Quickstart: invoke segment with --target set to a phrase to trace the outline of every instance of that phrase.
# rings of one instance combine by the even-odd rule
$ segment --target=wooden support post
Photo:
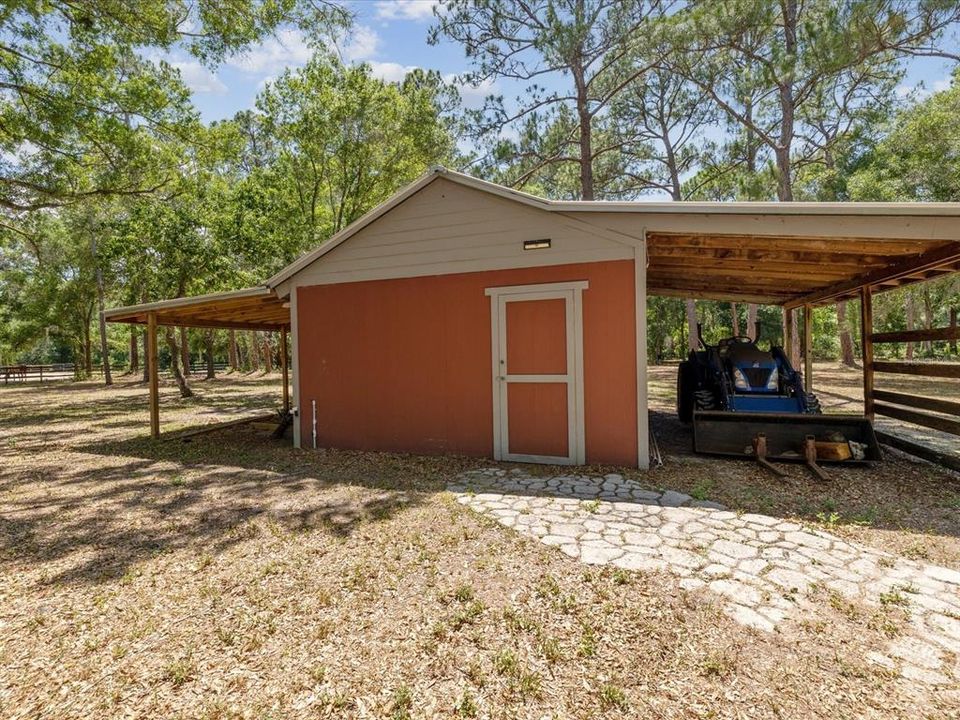
[[[160,434],[159,413],[158,358],[157,335],[157,325],[155,311],[147,314],[147,355],[146,362],[148,371],[149,393],[150,432],[153,439],[158,439]]]
[[[287,328],[285,326],[281,328],[281,340],[280,355],[282,372],[283,394],[283,406],[284,412],[289,412],[290,408],[289,375],[289,363],[287,345]]]
[[[860,290],[861,300],[861,331],[863,374],[864,416],[873,422],[874,416],[874,400],[873,396],[874,380],[873,320],[872,298],[871,287],[865,286]]]
[[[813,393],[813,371],[812,342],[813,310],[812,305],[808,304],[803,306],[803,316],[804,320],[803,335],[804,371],[805,388],[808,393]]]

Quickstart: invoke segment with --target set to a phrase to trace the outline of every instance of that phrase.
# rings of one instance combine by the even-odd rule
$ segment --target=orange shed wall
[[[312,422],[311,399],[318,403],[318,447],[493,456],[493,443],[490,299],[483,292],[489,287],[584,280],[590,283],[583,296],[584,391],[586,462],[637,465],[636,335],[633,260],[617,261],[311,286],[297,288],[301,428],[304,448],[311,445]]]

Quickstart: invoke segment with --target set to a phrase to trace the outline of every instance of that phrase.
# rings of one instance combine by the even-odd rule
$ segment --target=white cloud
[[[952,80],[949,77],[938,80],[933,83],[933,92],[939,92],[944,91],[950,88]]]
[[[342,54],[344,59],[351,62],[368,59],[376,55],[380,42],[380,37],[374,30],[366,26],[358,26],[353,32],[348,43],[344,48]]]
[[[895,92],[898,97],[902,99],[912,99],[918,101],[923,100],[931,95],[931,94],[949,89],[951,85],[951,78],[947,77],[936,80],[928,87],[925,81],[921,81],[914,85],[901,84],[895,88]]]
[[[417,66],[407,66],[392,62],[366,61],[371,68],[372,75],[387,82],[401,82],[410,71],[417,69]]]
[[[311,58],[312,52],[303,36],[299,31],[291,29],[284,29],[242,54],[230,59],[227,64],[246,72],[257,74],[263,73],[272,74],[279,74],[285,67],[301,65],[305,63]]]
[[[225,94],[228,90],[227,86],[212,72],[196,60],[171,61],[171,66],[178,70],[185,85],[192,91],[196,93],[209,93],[219,95]]]
[[[909,96],[913,93],[918,90],[918,86],[914,86],[903,84],[899,84],[895,89],[895,94],[900,98],[905,98]]]
[[[489,79],[483,81],[475,87],[460,80],[458,75],[454,74],[444,75],[445,82],[454,85],[458,91],[465,108],[472,109],[478,109],[482,107],[487,96],[497,93],[498,87],[494,81]]]
[[[422,20],[433,17],[433,9],[439,4],[439,0],[377,0],[376,5],[377,17],[388,20]]]

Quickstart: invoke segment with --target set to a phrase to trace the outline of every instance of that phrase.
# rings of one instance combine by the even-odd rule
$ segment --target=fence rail
[[[60,364],[32,365],[24,364],[16,365],[0,366],[0,375],[5,385],[11,382],[20,382],[70,379],[74,377],[76,367],[71,363],[62,363]]]
[[[871,359],[864,362],[871,380],[865,384],[865,402],[868,412],[955,435],[960,435],[960,404],[952,400],[891,391],[878,390],[873,387],[873,373],[900,374],[925,377],[955,379],[960,377],[960,363],[881,361],[872,360],[872,348],[871,344]],[[869,333],[869,325],[864,324],[868,330],[867,337],[870,343],[886,343],[960,340],[960,330],[954,325],[947,328],[924,329],[881,333]]]
[[[65,380],[72,380],[76,375],[76,366],[72,363],[59,363],[55,364],[32,364],[0,365],[0,379],[6,384],[21,382],[37,382]],[[198,375],[205,374],[207,370],[207,364],[204,360],[190,363],[190,375]],[[219,374],[227,371],[230,367],[228,362],[214,362],[214,371]],[[128,371],[127,366],[115,365],[110,368],[116,374],[122,374]],[[93,376],[102,376],[103,372],[102,366],[96,364],[92,370]],[[167,372],[170,368],[170,363],[163,363],[160,369]]]

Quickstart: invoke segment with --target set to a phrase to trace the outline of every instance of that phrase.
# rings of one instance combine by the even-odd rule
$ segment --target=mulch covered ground
[[[462,509],[442,488],[462,469],[489,465],[483,461],[337,452],[299,452],[248,428],[158,444],[145,440],[146,405],[143,385],[122,383],[108,390],[89,383],[0,390],[0,717],[366,718],[482,717],[487,718],[795,718],[948,717],[960,708],[958,689],[913,687],[864,660],[909,622],[901,606],[860,610],[824,597],[820,615],[772,634],[748,630],[728,619],[709,592],[685,593],[670,576],[592,569]],[[960,487],[954,478],[898,458],[879,471],[849,471],[826,490],[812,487],[799,470],[787,483],[762,477],[749,465],[683,457],[640,481],[701,494],[734,507],[801,517],[878,546],[928,554],[931,561],[956,566]],[[182,403],[165,384],[162,419],[171,428],[273,406],[280,396],[276,378],[248,377],[197,383],[198,399]],[[860,504],[879,509],[867,518],[855,516]]]

